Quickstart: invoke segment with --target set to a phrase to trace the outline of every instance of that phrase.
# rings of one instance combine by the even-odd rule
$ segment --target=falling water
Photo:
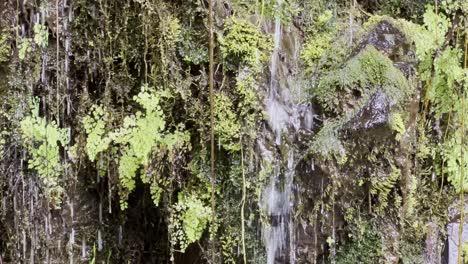
[[[287,167],[286,172],[282,175],[280,166],[275,167],[269,183],[263,193],[262,202],[264,206],[263,210],[265,211],[269,219],[269,224],[264,226],[264,238],[266,247],[267,259],[267,264],[274,264],[276,259],[281,259],[282,263],[287,262],[285,256],[289,255],[289,263],[294,263],[295,256],[294,235],[294,225],[292,217],[292,190],[295,171],[294,160],[294,155],[292,151],[288,154]],[[280,183],[284,180],[282,186]],[[289,253],[285,251],[289,249]]]
[[[281,133],[288,121],[289,116],[286,110],[282,104],[278,100],[279,95],[278,88],[277,71],[277,67],[279,56],[279,52],[281,48],[281,42],[282,30],[280,17],[276,17],[275,20],[274,45],[274,48],[271,60],[270,73],[270,83],[269,96],[267,104],[267,109],[271,125],[276,137],[275,143],[278,145],[281,144]],[[282,4],[282,0],[277,0],[277,4],[278,10]]]
[[[263,237],[265,242],[267,259],[267,264],[273,264],[277,262],[291,264],[295,262],[294,231],[294,223],[292,217],[292,190],[295,171],[294,158],[294,152],[292,147],[285,156],[273,159],[273,155],[268,151],[263,151],[262,155],[265,160],[272,164],[273,170],[269,178],[269,182],[263,191],[261,205],[262,209],[268,217],[268,222],[263,225]],[[274,141],[277,146],[281,145],[281,138],[282,134],[291,123],[295,127],[294,123],[295,116],[281,97],[279,82],[277,78],[279,55],[281,48],[282,27],[280,18],[276,17],[274,25],[274,50],[271,58],[269,95],[266,103],[269,119],[269,123],[274,135]],[[285,171],[282,167],[283,158],[288,162]],[[282,4],[282,0],[277,0],[277,8],[280,9]]]

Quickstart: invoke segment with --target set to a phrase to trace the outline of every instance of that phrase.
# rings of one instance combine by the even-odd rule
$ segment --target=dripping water
[[[82,255],[81,253],[82,260],[85,260],[87,256],[86,255],[87,249],[86,242],[86,241],[83,237],[82,242],[81,251]]]

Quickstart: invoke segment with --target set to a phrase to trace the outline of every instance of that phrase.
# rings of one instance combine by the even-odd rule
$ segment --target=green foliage
[[[418,235],[413,233],[413,232],[417,232],[416,230],[406,231],[406,236],[413,235],[413,237],[406,238],[404,242],[400,244],[399,250],[400,254],[400,259],[402,264],[423,264],[427,263],[425,259],[424,258],[424,248],[422,244],[421,245],[420,240],[415,239],[414,236],[418,237]],[[417,241],[412,241],[412,240],[416,240]],[[423,235],[423,232],[419,232],[422,233]]]
[[[190,63],[197,65],[200,65],[208,62],[208,51],[205,44],[204,46],[201,42],[202,38],[198,35],[196,31],[191,28],[183,27],[181,30],[181,37],[184,41],[180,41],[180,46],[178,50],[179,54],[182,56],[184,61]]]
[[[196,196],[183,193],[179,193],[178,197],[178,201],[173,207],[173,213],[171,217],[171,227],[172,231],[171,236],[171,241],[173,245],[179,245],[180,249],[183,253],[190,244],[197,241],[202,235],[210,219],[211,213],[211,209],[207,206],[199,199]]]
[[[257,113],[261,111],[259,105],[259,101],[257,95],[256,89],[255,89],[257,85],[254,74],[250,73],[251,72],[240,71],[236,79],[236,84],[235,89],[240,98],[239,102],[237,106],[240,112],[239,114],[242,119],[251,127],[255,127],[255,120]]]
[[[368,263],[380,263],[379,261],[382,256],[382,250],[381,233],[373,229],[369,224],[365,224],[363,228],[363,234],[358,236],[353,236],[352,240],[346,244],[338,248],[336,259],[336,264],[345,264]]]
[[[332,72],[323,78],[316,89],[311,90],[313,95],[324,109],[331,112],[340,113],[340,103],[345,98],[349,98],[354,90],[359,91],[365,99],[367,97],[378,88],[382,88],[386,94],[390,99],[398,102],[404,99],[411,94],[412,89],[402,72],[393,66],[393,62],[387,57],[383,55],[371,45],[369,45],[346,64],[343,68]]]
[[[433,103],[431,110],[435,113],[436,118],[438,118],[443,114],[449,113],[461,108],[458,94],[456,88],[457,83],[462,85],[464,72],[463,69],[459,66],[461,57],[461,52],[462,51],[450,48],[446,48],[433,62],[434,71],[431,77],[424,80],[430,83],[427,87],[426,92],[426,99]],[[432,73],[427,72],[428,76]]]
[[[333,17],[331,10],[326,10],[325,12],[318,16],[314,24],[309,31],[312,31],[308,34],[311,36],[306,40],[303,50],[301,52],[301,58],[304,63],[306,67],[306,72],[310,73],[314,71],[315,68],[319,66],[318,62],[326,52],[332,48],[332,42],[335,36],[336,32],[336,26],[330,22]]]
[[[312,143],[310,147],[311,152],[319,155],[326,160],[334,158],[339,164],[343,164],[347,161],[347,157],[346,150],[338,137],[338,132],[339,124],[336,122],[329,122],[324,124],[321,130],[317,134]]]
[[[47,122],[45,118],[39,117],[39,105],[38,100],[33,100],[31,114],[23,119],[20,124],[21,132],[24,146],[32,156],[28,163],[28,167],[35,170],[38,173],[44,187],[46,196],[54,206],[59,206],[63,189],[60,184],[60,180],[64,167],[60,161],[60,147],[66,147],[69,141],[67,130],[59,128],[54,121]]]
[[[85,131],[88,136],[86,146],[86,151],[88,156],[91,161],[95,161],[97,154],[107,149],[110,142],[110,138],[106,136],[106,123],[108,120],[108,113],[104,111],[103,107],[95,105],[90,109],[92,115],[86,116],[83,120],[83,124]]]
[[[21,38],[19,42],[19,50],[18,55],[20,60],[24,60],[29,52],[31,52],[31,40],[27,38]]]
[[[407,33],[415,43],[416,47],[416,55],[421,62],[421,63],[426,64],[429,58],[437,48],[443,44],[445,40],[445,36],[448,30],[450,25],[450,21],[442,14],[437,15],[432,7],[429,7],[424,15],[424,25],[419,25],[408,22],[404,24],[406,28]],[[428,66],[427,64],[422,66]]]
[[[224,263],[236,264],[236,257],[234,251],[233,253],[233,248],[237,249],[240,243],[239,234],[237,234],[233,232],[225,232],[221,239],[221,245]]]
[[[236,114],[233,111],[233,105],[231,99],[227,96],[222,93],[218,93],[215,97],[216,102],[214,111],[216,124],[215,129],[214,127],[216,136],[219,140],[221,145],[228,151],[239,151],[240,149],[239,141],[241,129],[241,124],[238,119]]]
[[[467,151],[468,147],[466,140],[464,140],[464,144],[462,144],[462,137],[467,135],[462,135],[461,130],[457,130],[449,139],[445,141],[442,147],[442,157],[444,162],[446,162],[443,173],[446,173],[448,175],[448,179],[454,187],[457,193],[461,191],[468,192],[468,155]],[[464,172],[464,175],[461,174]]]
[[[468,264],[468,242],[464,242],[462,248],[463,253],[462,254],[463,258],[463,262],[464,264]]]
[[[392,129],[393,130],[397,133],[396,136],[396,140],[399,141],[400,141],[403,135],[405,134],[406,130],[405,124],[402,117],[400,113],[393,113],[390,115],[390,119],[389,122]]]
[[[8,35],[3,33],[0,30],[0,63],[8,62],[10,54],[9,37]]]
[[[41,24],[35,24],[33,29],[34,31],[34,41],[38,46],[42,48],[46,48],[48,44],[48,31],[46,26]]]
[[[272,51],[273,46],[271,37],[269,37],[261,33],[256,26],[249,22],[244,20],[231,19],[226,22],[226,29],[225,27],[226,35],[218,40],[222,46],[220,47],[223,58],[236,65],[237,65],[239,61],[249,66],[256,71],[260,71],[263,63],[269,59],[270,52]]]
[[[311,37],[306,43],[301,53],[301,58],[304,62],[306,66],[306,71],[312,72],[317,64],[318,60],[322,57],[325,52],[331,48],[332,42],[334,35],[330,33],[324,33],[317,36]]]
[[[298,13],[300,9],[295,1],[288,1],[268,0],[264,0],[260,1],[256,0],[232,0],[230,2],[238,15],[256,14],[260,13],[260,19],[279,19],[284,24],[290,24],[292,20]]]
[[[138,170],[142,167],[146,169],[151,163],[151,157],[159,152],[170,151],[181,146],[190,140],[187,132],[176,131],[172,133],[165,132],[165,116],[160,105],[160,100],[163,94],[156,92],[146,85],[143,85],[139,94],[133,98],[144,110],[144,112],[138,111],[133,115],[125,117],[123,121],[123,126],[113,132],[107,132],[105,126],[108,116],[104,111],[102,106],[93,106],[92,115],[84,117],[83,122],[88,137],[86,147],[88,156],[93,162],[99,153],[107,149],[112,144],[119,146],[121,154],[118,169],[120,182],[121,210],[126,209],[127,205],[126,199],[135,187],[135,180]],[[146,182],[152,181],[150,189],[154,203],[157,205],[162,191],[158,183],[157,179],[146,179],[145,170],[142,170],[141,175],[142,180]]]
[[[444,142],[431,148],[426,146],[420,152],[422,157],[428,157],[431,151],[433,159],[437,164],[440,160],[445,164],[439,168],[438,173],[447,176],[457,192],[468,191],[467,177],[461,175],[462,171],[467,169],[468,158],[463,150],[467,148],[463,144],[462,126],[466,123],[467,110],[463,103],[466,99],[466,87],[468,87],[468,71],[461,66],[463,50],[455,46],[445,46],[446,36],[452,22],[441,12],[435,14],[433,7],[429,6],[424,16],[424,26],[419,26],[412,24],[407,25],[408,31],[413,35],[416,46],[416,55],[420,61],[419,70],[425,89],[425,103],[430,104],[429,113],[439,120],[449,115],[447,131]],[[451,1],[444,1],[443,6],[449,9],[453,8],[457,9],[462,7],[453,5]],[[427,138],[423,137],[424,142],[428,142]]]
[[[390,192],[395,188],[396,184],[399,179],[401,174],[400,170],[392,165],[392,170],[388,176],[382,175],[377,175],[371,178],[372,186],[370,192],[373,195],[378,195],[379,204],[377,208],[377,212],[381,213],[385,210],[388,205],[389,197]]]

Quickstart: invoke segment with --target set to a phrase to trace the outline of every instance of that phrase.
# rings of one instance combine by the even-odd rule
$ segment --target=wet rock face
[[[365,215],[379,205],[379,195],[371,192],[372,184],[369,179],[373,177],[380,177],[380,182],[387,181],[392,172],[392,168],[399,168],[405,174],[396,161],[389,157],[402,143],[395,139],[395,133],[390,124],[390,118],[395,112],[404,111],[411,100],[408,96],[393,96],[392,91],[402,91],[406,88],[413,89],[411,85],[388,88],[388,84],[396,84],[400,82],[369,82],[365,84],[358,81],[351,83],[347,89],[336,89],[344,94],[337,97],[338,106],[343,106],[338,115],[323,113],[329,123],[336,123],[335,134],[346,150],[348,159],[342,163],[333,157],[312,157],[298,166],[298,203],[305,212],[298,217],[297,246],[297,259],[304,263],[317,263],[321,258],[330,261],[331,250],[326,240],[333,237],[338,247],[354,242],[348,236],[353,224],[343,218],[350,208],[355,208],[355,204],[360,204],[361,215]],[[362,39],[343,64],[347,67],[363,57],[362,54],[369,51],[368,47],[373,46],[381,54],[390,60],[384,71],[375,71],[371,77],[381,80],[388,81],[388,72],[399,72],[403,83],[408,84],[414,70],[410,45],[402,31],[386,20],[382,20]],[[387,222],[380,222],[377,227],[382,238],[382,248],[387,263],[399,263],[400,234],[398,216],[392,215]],[[333,181],[340,188],[335,191],[333,206],[316,210],[318,202],[330,203],[330,198],[326,193]],[[405,148],[400,154],[406,158],[409,150]],[[411,121],[403,120],[404,126],[410,126]],[[390,189],[398,189],[397,182]],[[342,77],[341,71],[337,70],[338,76]],[[358,184],[359,180],[365,183]],[[311,213],[315,208],[315,214]]]
[[[377,92],[372,95],[366,106],[357,113],[345,126],[345,128],[348,128],[353,131],[366,131],[383,126],[388,123],[389,116],[392,103],[388,97],[380,88]]]
[[[406,38],[402,31],[386,20],[383,20],[376,25],[374,29],[370,32],[358,46],[353,54],[353,56],[363,49],[368,45],[372,45],[383,54],[393,61],[395,67],[399,69],[407,78],[415,73],[414,67],[416,62],[414,53],[410,48],[410,43]]]
[[[361,41],[353,55],[355,55],[360,51],[364,49],[368,45],[372,45],[390,59],[395,62],[404,61],[403,56],[409,53],[413,53],[409,49],[410,46],[406,38],[402,32],[388,21],[384,20],[377,24],[373,30]]]

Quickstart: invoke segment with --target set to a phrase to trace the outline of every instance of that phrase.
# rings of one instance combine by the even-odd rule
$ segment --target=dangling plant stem
[[[56,76],[56,86],[57,84],[56,90],[57,88],[56,97],[56,104],[57,110],[56,108],[57,114],[57,125],[61,124],[60,123],[60,113],[59,109],[60,105],[60,54],[59,49],[60,45],[59,40],[59,0],[56,0],[56,61],[57,59],[56,65],[57,69],[55,70],[57,71]]]
[[[240,141],[241,153],[241,157],[242,177],[242,190],[241,211],[241,231],[242,247],[242,251],[244,264],[248,263],[247,262],[246,252],[245,243],[245,211],[246,191],[246,183],[244,166],[244,162],[243,149],[242,140]]]
[[[211,167],[210,171],[211,187],[211,208],[212,216],[213,234],[211,234],[212,252],[212,264],[216,263],[215,261],[216,257],[215,232],[215,214],[216,216],[215,207],[215,172],[214,163],[215,155],[214,122],[214,97],[213,93],[214,79],[213,73],[214,63],[214,51],[213,28],[213,4],[212,0],[208,0],[209,6],[208,22],[209,32],[209,85],[210,107],[210,142],[211,148],[210,163]]]
[[[460,153],[461,157],[460,158],[461,161],[460,172],[460,220],[458,236],[458,264],[462,264],[463,262],[462,250],[463,246],[462,245],[463,241],[462,237],[464,225],[464,213],[465,209],[464,194],[464,166],[465,168],[464,159],[464,149],[465,141],[464,143],[465,133],[465,129],[464,125],[465,117],[464,115],[465,111],[465,95],[464,90],[462,85],[462,89],[460,94],[461,98],[461,144]],[[464,68],[467,69],[468,41],[465,35],[465,39],[464,64]]]

